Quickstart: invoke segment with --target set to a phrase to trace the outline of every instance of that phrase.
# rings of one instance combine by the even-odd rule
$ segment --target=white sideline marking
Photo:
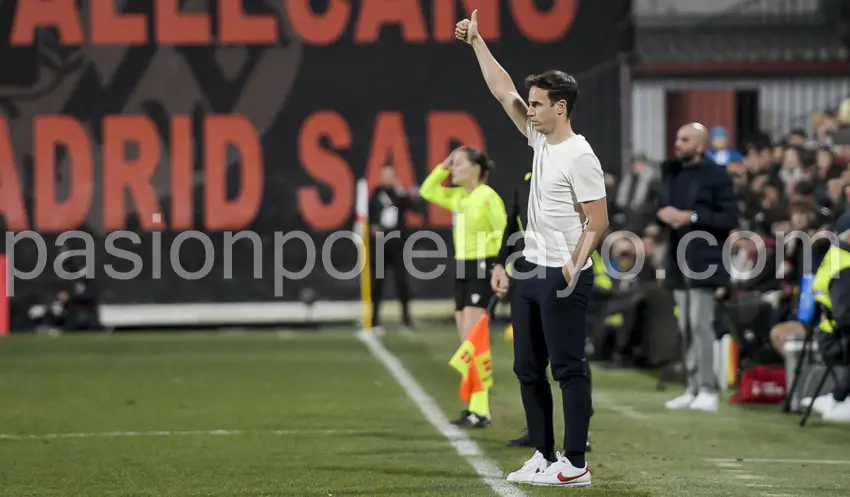
[[[756,475],[744,472],[739,461],[735,459],[707,459],[707,461],[711,462],[721,469],[724,474],[729,475],[739,480],[751,482],[746,484],[747,487],[770,488],[774,486],[772,485],[761,483],[751,483],[755,481],[762,480],[761,476]]]
[[[368,348],[373,355],[384,365],[393,377],[405,391],[408,396],[417,406],[426,419],[448,440],[458,453],[472,465],[478,474],[497,495],[504,497],[525,497],[526,493],[505,481],[502,471],[490,460],[483,453],[478,444],[459,428],[451,424],[435,401],[429,396],[397,358],[389,351],[383,345],[374,334],[366,332],[359,332],[358,337]]]
[[[617,402],[606,394],[595,392],[593,395],[593,400],[598,403],[602,407],[632,419],[647,419],[650,417],[646,414],[642,413],[627,405],[621,404]]]
[[[0,434],[0,440],[38,440],[61,439],[88,438],[146,437],[208,436],[233,436],[253,434],[265,434],[281,436],[314,435],[342,435],[347,434],[358,435],[367,435],[375,433],[386,433],[391,430],[347,430],[343,429],[329,430],[304,430],[290,429],[257,431],[216,429],[211,430],[157,431],[123,431],[101,432],[56,433],[40,434]]]
[[[801,464],[824,465],[850,465],[850,460],[830,460],[808,459],[776,459],[755,458],[751,459],[710,459],[710,461],[717,464],[722,463],[765,463],[788,464]]]

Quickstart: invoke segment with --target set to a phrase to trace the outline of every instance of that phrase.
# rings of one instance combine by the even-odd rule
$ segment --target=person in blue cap
[[[733,162],[739,162],[743,160],[743,155],[733,148],[728,147],[728,132],[723,126],[716,126],[711,130],[710,137],[710,147],[705,153],[707,158],[718,165],[725,166]]]

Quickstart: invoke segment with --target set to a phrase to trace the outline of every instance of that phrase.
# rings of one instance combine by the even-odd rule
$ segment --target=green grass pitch
[[[495,495],[451,444],[430,424],[383,365],[351,331],[281,333],[264,331],[244,334],[194,333],[190,332],[66,336],[59,338],[16,335],[0,341],[0,496],[384,496],[395,495],[474,496]],[[777,406],[743,408],[723,405],[717,414],[666,413],[662,403],[678,391],[655,392],[653,377],[634,371],[594,370],[595,415],[590,426],[595,450],[588,456],[595,484],[586,490],[521,487],[527,496],[558,495],[567,492],[604,496],[850,496],[850,425],[829,425],[814,417],[807,428],[797,427],[797,416],[782,415]],[[459,375],[446,364],[458,343],[454,330],[436,325],[409,336],[387,335],[382,341],[451,419],[463,408],[457,397]],[[492,395],[493,426],[468,433],[503,472],[514,470],[530,455],[527,450],[504,447],[504,441],[518,435],[524,423],[510,347],[494,332],[495,385]]]

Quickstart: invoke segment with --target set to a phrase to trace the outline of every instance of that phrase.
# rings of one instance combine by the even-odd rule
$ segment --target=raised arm
[[[472,12],[471,19],[465,19],[456,24],[456,38],[464,41],[472,46],[479,64],[482,74],[491,92],[501,104],[508,115],[523,135],[527,135],[527,114],[528,108],[523,98],[519,95],[513,82],[509,75],[505,70],[495,59],[478,31],[477,9]]]
[[[457,210],[457,202],[462,194],[460,188],[450,187],[452,188],[443,187],[442,182],[450,175],[449,171],[442,163],[433,169],[422,184],[419,191],[420,196],[427,201],[445,208],[453,212]]]

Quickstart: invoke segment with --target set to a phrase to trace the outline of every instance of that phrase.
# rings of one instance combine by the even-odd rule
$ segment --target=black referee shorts
[[[492,272],[493,258],[484,260],[464,261],[457,261],[457,270],[454,287],[455,310],[459,311],[466,307],[477,307],[486,309],[494,293],[492,290],[490,280]]]

